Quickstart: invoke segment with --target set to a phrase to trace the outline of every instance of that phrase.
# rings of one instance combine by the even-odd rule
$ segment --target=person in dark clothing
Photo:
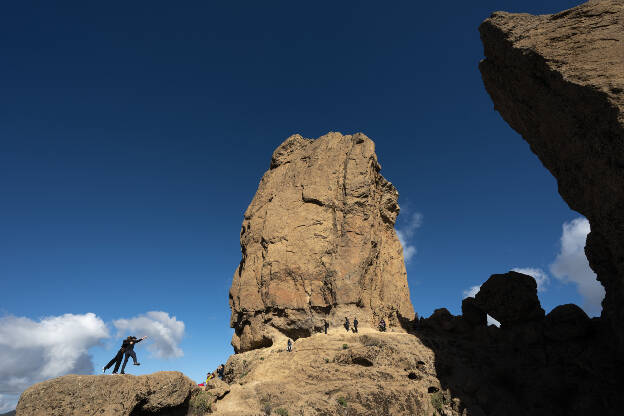
[[[115,363],[115,367],[112,374],[117,374],[119,368],[124,355],[125,347],[127,346],[127,342],[125,339],[122,343],[122,345],[114,358],[104,367],[102,372],[105,373],[107,369],[111,367]]]
[[[327,320],[324,320],[324,333],[327,334],[328,326],[329,328],[329,322],[328,324]]]
[[[292,351],[292,342],[289,338],[287,344],[287,351],[290,352]]]
[[[345,317],[345,321],[344,326],[347,332],[349,331],[350,323],[347,317]]]
[[[353,324],[353,332],[356,333],[358,332],[358,322],[357,317],[354,317]]]
[[[222,381],[224,377],[224,364],[221,364],[217,369],[217,375]]]
[[[382,318],[379,324],[379,329],[381,332],[385,332],[386,330],[386,324],[384,319]]]
[[[125,339],[126,345],[124,352],[124,361],[121,370],[121,374],[125,374],[125,368],[129,358],[132,357],[134,365],[141,365],[137,360],[136,355],[133,349],[135,344],[147,338],[147,335],[139,339],[133,336],[130,336]]]

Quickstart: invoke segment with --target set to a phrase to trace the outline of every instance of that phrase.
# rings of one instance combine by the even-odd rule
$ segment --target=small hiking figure
[[[121,370],[121,374],[125,374],[125,368],[129,358],[132,357],[134,365],[141,365],[137,360],[136,355],[133,349],[135,344],[147,338],[147,335],[139,339],[133,336],[128,336],[124,342],[125,345],[124,350],[124,361]]]
[[[217,369],[217,375],[222,381],[224,377],[224,364],[221,364]]]
[[[347,317],[345,317],[345,321],[344,326],[347,332],[349,331],[350,323]]]
[[[324,320],[324,333],[327,334],[328,326],[329,328],[329,322],[328,324],[327,320]]]
[[[215,378],[215,371],[207,373],[206,380],[206,386],[208,386],[208,382],[212,379]]]
[[[354,317],[353,324],[353,331],[354,333],[358,333],[358,322],[357,317]]]
[[[126,344],[126,340],[124,340],[122,344],[122,345],[113,359],[104,367],[103,368],[102,372],[105,373],[107,369],[111,367],[114,363],[115,365],[114,369],[112,373],[113,374],[117,374],[122,361],[125,349]]]
[[[287,351],[290,352],[292,351],[292,343],[290,339],[288,339],[287,346]]]
[[[379,324],[379,329],[381,332],[385,332],[386,330],[386,324],[384,319],[382,318]]]

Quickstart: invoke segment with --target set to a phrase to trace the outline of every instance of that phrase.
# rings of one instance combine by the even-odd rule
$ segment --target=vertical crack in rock
[[[292,135],[273,152],[269,170],[262,177],[257,192],[245,213],[240,235],[242,259],[233,279],[230,291],[231,326],[236,330],[231,342],[237,353],[272,344],[279,336],[305,337],[322,328],[324,318],[332,325],[341,325],[345,316],[358,318],[362,326],[373,326],[381,316],[397,328],[414,318],[400,242],[393,228],[399,211],[397,190],[381,175],[373,142],[361,133],[343,136],[339,133],[330,133],[315,140]]]
[[[624,229],[624,92],[624,0],[607,0],[589,2],[558,14],[537,16],[496,12],[479,27],[486,57],[479,65],[485,86],[498,112],[529,143],[532,150],[557,180],[560,194],[570,207],[587,217],[591,225],[585,249],[590,264],[606,291],[602,316],[611,324],[620,352],[624,352]]]

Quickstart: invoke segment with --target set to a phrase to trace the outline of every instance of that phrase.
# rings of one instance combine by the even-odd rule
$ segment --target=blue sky
[[[313,139],[330,131],[363,132],[375,141],[383,175],[399,189],[402,209],[398,224],[414,254],[406,266],[414,309],[424,317],[440,306],[459,314],[462,294],[491,275],[515,268],[540,268],[549,281],[539,296],[547,312],[560,303],[584,303],[574,279],[574,250],[561,253],[562,226],[568,224],[568,237],[573,238],[579,214],[570,210],[557,193],[556,182],[524,142],[497,114],[482,84],[477,65],[483,54],[477,27],[494,10],[550,14],[576,5],[576,1],[522,1],[462,2],[316,2],[305,5],[288,2],[187,3],[182,6],[168,2],[65,3],[17,2],[6,4],[0,17],[0,91],[0,331],[22,323],[41,329],[43,318],[81,315],[88,335],[81,346],[97,370],[115,353],[121,334],[155,327],[147,312],[165,311],[165,334],[180,334],[158,348],[152,340],[136,348],[143,366],[130,368],[134,375],[175,368],[198,381],[232,353],[227,292],[240,257],[239,230],[242,218],[275,147],[294,132]],[[9,409],[15,388],[0,384],[0,410]],[[118,333],[119,319],[136,320]],[[17,363],[5,376],[18,376],[22,370]],[[16,356],[4,347],[5,361]],[[558,255],[562,263],[550,270]]]

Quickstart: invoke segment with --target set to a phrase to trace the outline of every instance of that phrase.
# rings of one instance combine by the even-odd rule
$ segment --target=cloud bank
[[[405,225],[400,227],[396,229],[397,236],[403,248],[403,253],[405,262],[409,263],[410,261],[417,252],[416,248],[410,241],[413,237],[416,230],[422,225],[423,215],[420,213],[414,213],[409,219]]]
[[[67,314],[60,316],[43,318],[37,321],[22,317],[9,316],[0,318],[0,412],[13,409],[21,392],[32,384],[51,378],[71,373],[82,374],[91,374],[94,368],[91,357],[88,353],[89,348],[97,345],[104,339],[109,338],[109,332],[104,322],[92,312],[81,315]]]
[[[604,297],[605,293],[603,286],[596,279],[596,274],[592,271],[590,267],[584,251],[587,235],[590,231],[590,225],[588,220],[584,218],[578,218],[563,224],[562,229],[562,235],[560,240],[561,248],[554,261],[550,266],[550,270],[554,277],[565,283],[573,283],[577,285],[577,290],[583,299],[583,303],[582,307],[588,315],[595,316],[599,315],[601,311],[601,303]]]
[[[185,329],[185,325],[182,321],[178,321],[175,316],[171,318],[168,313],[160,311],[151,311],[144,314],[128,319],[121,319],[113,321],[113,325],[117,328],[120,335],[123,333],[130,333],[138,337],[147,335],[152,342],[148,344],[147,348],[156,358],[168,358],[183,357],[183,352],[179,345],[183,337]]]

